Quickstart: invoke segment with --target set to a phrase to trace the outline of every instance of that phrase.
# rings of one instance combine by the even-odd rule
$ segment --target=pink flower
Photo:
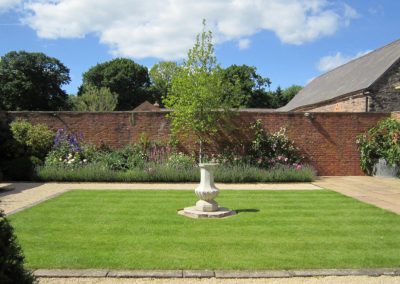
[[[296,167],[296,170],[301,170],[302,167],[299,163]]]

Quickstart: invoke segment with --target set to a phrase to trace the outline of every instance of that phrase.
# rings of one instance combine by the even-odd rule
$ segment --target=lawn
[[[27,265],[32,268],[99,268],[132,269],[276,269],[303,268],[345,268],[400,267],[400,216],[360,202],[327,190],[309,191],[222,191],[218,200],[220,204],[239,211],[238,215],[224,219],[215,220],[194,220],[176,214],[177,209],[194,204],[197,199],[192,191],[89,191],[78,190],[70,192],[9,217],[28,261]]]

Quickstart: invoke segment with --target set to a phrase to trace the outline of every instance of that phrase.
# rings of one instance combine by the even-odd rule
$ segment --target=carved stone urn
[[[188,207],[178,211],[178,214],[193,218],[218,218],[230,216],[236,214],[236,212],[223,207],[219,207],[217,202],[214,199],[219,195],[219,189],[215,186],[214,181],[214,173],[215,167],[219,164],[213,163],[199,163],[201,181],[195,190],[195,194],[200,200],[197,201],[195,206],[191,207]]]
[[[199,185],[195,190],[195,194],[200,200],[196,204],[196,209],[200,211],[207,212],[213,212],[218,210],[218,203],[213,199],[218,196],[219,192],[214,183],[214,169],[219,164],[213,163],[199,163],[201,181]]]

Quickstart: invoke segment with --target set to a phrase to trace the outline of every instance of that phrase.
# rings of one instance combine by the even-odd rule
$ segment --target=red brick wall
[[[252,137],[248,126],[257,119],[261,119],[266,130],[275,131],[282,127],[287,128],[287,134],[302,150],[305,156],[309,158],[309,163],[315,167],[319,175],[362,175],[359,165],[359,156],[355,142],[357,136],[376,124],[380,119],[390,116],[390,113],[311,113],[308,118],[302,113],[276,113],[257,111],[248,111],[242,110],[238,116],[233,119],[233,124],[237,129],[230,133],[225,125],[221,125],[221,133],[215,140],[212,148],[222,148],[229,141],[234,144]],[[75,112],[9,112],[5,114],[9,122],[17,117],[24,117],[35,123],[45,123],[54,129],[63,128],[75,132],[80,132],[84,135],[85,141],[97,144],[104,143],[115,147],[119,147],[129,143],[137,141],[142,133],[146,133],[150,140],[167,141],[169,132],[169,124],[164,112],[121,112],[99,113]],[[183,145],[186,150],[195,149],[197,145],[187,140]]]

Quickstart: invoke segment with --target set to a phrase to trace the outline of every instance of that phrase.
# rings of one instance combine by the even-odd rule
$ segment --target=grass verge
[[[194,204],[196,199],[192,191],[73,191],[11,216],[10,218],[26,257],[28,266],[32,268],[102,268],[125,269],[283,269],[306,268],[359,268],[400,267],[400,216],[329,191],[319,190],[315,191],[223,191],[217,201],[222,205],[239,211],[238,216],[216,220],[196,220],[177,215],[177,209]]]

